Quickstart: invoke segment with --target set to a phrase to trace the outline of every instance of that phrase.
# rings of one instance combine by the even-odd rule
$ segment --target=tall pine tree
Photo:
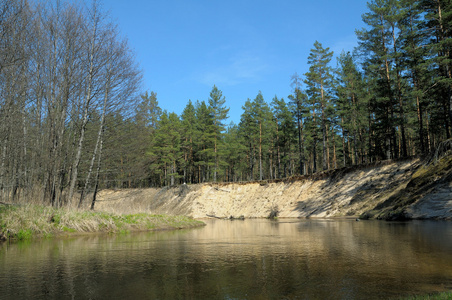
[[[322,44],[316,41],[313,49],[311,49],[310,54],[308,58],[309,70],[305,75],[306,77],[305,82],[307,86],[307,93],[312,104],[314,117],[314,119],[316,114],[320,120],[320,128],[322,135],[322,149],[323,155],[322,164],[323,170],[329,169],[330,165],[328,142],[328,129],[330,125],[330,117],[329,112],[331,109],[332,90],[333,84],[332,80],[333,78],[332,69],[329,65],[333,55],[333,52],[328,48],[323,48]]]
[[[214,147],[213,148],[214,166],[213,179],[215,183],[217,180],[217,175],[219,168],[223,145],[223,133],[225,130],[225,124],[223,123],[228,117],[229,108],[225,107],[225,98],[222,94],[222,91],[220,90],[214,85],[210,93],[210,96],[208,100],[211,117],[213,123],[211,124],[212,130],[211,128],[213,143]]]

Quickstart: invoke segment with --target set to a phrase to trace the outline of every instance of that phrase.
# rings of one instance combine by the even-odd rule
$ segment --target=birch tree
[[[82,98],[80,110],[80,114],[81,118],[79,126],[79,135],[74,158],[71,169],[71,177],[68,195],[68,200],[71,201],[75,191],[75,187],[78,179],[78,174],[82,151],[85,140],[86,127],[88,122],[89,112],[94,103],[99,91],[99,87],[98,82],[100,81],[99,77],[102,73],[101,71],[107,61],[103,55],[102,47],[105,46],[106,32],[104,26],[104,17],[101,12],[98,2],[94,1],[91,8],[88,12],[88,16],[85,22],[84,30],[83,34],[89,38],[83,51],[84,58],[83,62],[83,83]]]

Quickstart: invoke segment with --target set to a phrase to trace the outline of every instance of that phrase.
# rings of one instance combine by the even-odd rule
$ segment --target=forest
[[[442,141],[451,138],[452,112],[452,6],[451,0],[371,0],[362,19],[365,27],[355,30],[359,43],[353,52],[342,52],[334,59],[334,53],[320,42],[315,42],[306,61],[310,70],[304,74],[293,74],[288,84],[293,94],[265,100],[260,92],[244,101],[239,124],[228,123],[228,105],[221,89],[214,85],[205,100],[188,101],[181,115],[161,110],[156,93],[141,90],[142,73],[125,38],[96,1],[90,6],[61,1],[0,0],[0,202],[39,201],[60,207],[76,200],[79,206],[95,202],[99,189],[157,187],[208,182],[234,182],[278,179],[386,160],[428,155]]]

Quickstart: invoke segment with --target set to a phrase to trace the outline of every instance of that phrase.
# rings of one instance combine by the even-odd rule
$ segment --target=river
[[[246,221],[206,220],[206,227],[187,230],[135,233],[124,235],[89,235],[70,238],[58,238],[16,243],[3,243],[0,247],[0,299],[383,299],[448,290],[452,290],[452,222],[428,221],[395,222],[342,220],[282,219],[275,221],[263,219],[251,219]]]

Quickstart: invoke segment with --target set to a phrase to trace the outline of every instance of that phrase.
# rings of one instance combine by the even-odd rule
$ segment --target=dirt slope
[[[197,218],[203,218],[207,215],[214,215],[220,217],[236,217],[255,218],[268,217],[271,211],[278,210],[278,217],[316,217],[321,218],[355,216],[390,219],[411,218],[452,218],[452,158],[438,162],[434,167],[421,166],[420,160],[412,160],[352,169],[340,169],[315,178],[302,178],[290,181],[246,183],[185,185],[170,188],[125,190],[114,191],[108,190],[101,192],[96,209],[128,212],[149,211],[156,213],[188,215]]]

